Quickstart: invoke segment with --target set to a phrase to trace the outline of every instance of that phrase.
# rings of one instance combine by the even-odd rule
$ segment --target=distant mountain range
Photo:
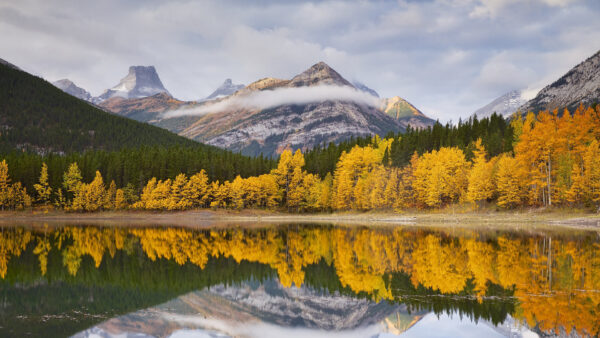
[[[126,147],[131,147],[161,145],[165,146],[180,145],[197,146],[197,143],[174,134],[166,130],[108,113],[86,102],[65,93],[43,79],[29,74],[6,62],[0,62],[0,152],[8,152],[16,150],[36,152],[40,154],[63,153],[95,149],[116,150]],[[83,94],[71,82],[59,81],[59,85],[66,85],[65,90],[74,90],[74,94]]]
[[[380,99],[375,91],[360,83],[352,84],[325,63],[320,62],[289,80],[270,78],[263,78],[246,86],[235,84],[230,78],[202,101],[183,101],[173,98],[162,84],[154,67],[132,66],[129,70],[129,74],[117,85],[95,98],[88,98],[87,92],[67,80],[58,81],[55,85],[74,96],[94,103],[107,111],[139,121],[153,124],[194,140],[251,155],[274,155],[286,148],[299,149],[308,149],[320,144],[340,141],[353,137],[402,131],[409,125],[419,128],[433,125],[434,121],[426,116],[410,103],[399,97]],[[297,101],[299,96],[301,102],[284,102],[266,107],[258,107],[246,104],[249,100],[255,103],[257,95],[273,93],[284,93],[288,101]],[[306,99],[307,91],[312,95],[322,96],[330,87],[347,93],[368,93],[358,100],[348,97],[338,98],[334,96],[314,100]],[[271,100],[281,101],[284,95],[277,94]],[[188,110],[175,116],[164,114]]]
[[[543,110],[550,110],[567,108],[573,111],[579,104],[590,105],[600,102],[600,50],[598,52],[573,68],[560,78],[544,88],[532,99],[528,101],[523,98],[521,91],[515,90],[501,96],[473,113],[480,118],[488,116],[495,112],[506,117],[517,111],[524,113],[531,111],[536,112]]]
[[[230,79],[226,79],[222,85],[218,87],[215,91],[205,98],[204,100],[209,100],[216,99],[228,96],[245,87],[245,85],[241,84],[233,84],[232,80]]]
[[[499,97],[483,107],[475,111],[472,115],[477,117],[481,119],[482,118],[488,117],[495,113],[505,117],[508,117],[515,112],[524,104],[528,101],[523,98],[521,90],[513,90]]]

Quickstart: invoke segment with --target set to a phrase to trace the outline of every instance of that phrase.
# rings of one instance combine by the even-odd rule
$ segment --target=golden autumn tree
[[[109,188],[107,189],[105,194],[103,208],[108,210],[112,209],[116,209],[116,197],[117,191],[116,184],[114,180],[113,179],[109,185]]]
[[[460,149],[453,147],[451,148],[443,147],[438,151],[434,150],[421,156],[413,173],[413,188],[418,203],[430,207],[440,206],[448,203],[457,202],[466,191],[468,184],[469,164],[466,160],[464,154]]]
[[[524,172],[517,160],[511,156],[504,154],[499,159],[497,163],[496,176],[496,188],[498,195],[498,206],[505,208],[509,208],[517,206],[526,198],[524,189],[525,181],[525,177]]]
[[[600,200],[600,144],[596,139],[588,146],[584,156],[584,177],[583,181],[585,182],[584,194],[588,201],[592,203],[598,207]]]
[[[494,192],[493,172],[494,164],[486,160],[487,154],[480,138],[475,141],[475,149],[473,152],[474,155],[472,168],[469,174],[468,183],[468,187],[466,196],[468,201],[475,202],[486,200],[491,198]]]
[[[42,166],[38,184],[34,184],[34,187],[37,193],[37,202],[45,206],[49,204],[52,191],[52,189],[49,185],[48,180],[49,179],[48,174],[48,168],[45,162]]]
[[[271,173],[276,179],[278,183],[283,190],[283,199],[284,203],[288,204],[288,198],[291,193],[293,197],[298,195],[297,192],[289,191],[298,188],[299,176],[302,173],[301,169],[305,164],[305,160],[303,154],[299,149],[292,155],[291,150],[287,149],[282,152],[277,168],[273,169]],[[291,202],[294,206],[296,203],[296,199]],[[296,181],[292,182],[295,175]],[[295,171],[300,170],[300,174]]]
[[[0,164],[0,205],[3,209],[9,205],[10,199],[10,182],[8,165],[4,159]]]

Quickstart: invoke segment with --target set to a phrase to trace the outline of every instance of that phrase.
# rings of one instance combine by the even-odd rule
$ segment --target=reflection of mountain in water
[[[376,303],[367,299],[323,292],[305,286],[298,288],[284,288],[277,280],[269,280],[262,283],[254,282],[246,282],[239,286],[229,286],[219,285],[180,296],[166,303],[109,320],[95,327],[75,335],[75,337],[90,337],[94,335],[126,335],[140,334],[163,337],[185,328],[201,329],[205,334],[218,333],[236,336],[253,336],[254,329],[260,327],[262,331],[271,326],[271,330],[304,330],[309,329],[316,332],[330,331],[347,332],[363,329],[370,334],[381,332],[400,333],[412,326],[423,316],[424,312],[408,313],[406,306],[384,302]]]

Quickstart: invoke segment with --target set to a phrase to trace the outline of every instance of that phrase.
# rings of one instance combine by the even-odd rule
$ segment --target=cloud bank
[[[447,121],[469,116],[472,112],[510,90],[528,88],[531,93],[557,79],[571,68],[600,49],[600,0],[485,0],[279,1],[206,0],[202,1],[130,0],[79,1],[75,6],[72,0],[20,0],[16,1],[0,1],[0,57],[27,71],[51,80],[67,78],[96,95],[118,83],[131,65],[155,65],[165,86],[177,99],[196,100],[209,94],[228,77],[239,83],[250,83],[263,77],[290,78],[319,61],[324,61],[349,80],[357,80],[378,91],[382,97],[402,96],[432,117]]]
[[[322,86],[287,88],[281,88],[273,90],[255,91],[246,95],[232,96],[220,101],[209,101],[197,107],[179,109],[167,112],[162,115],[163,118],[170,118],[182,116],[196,115],[203,115],[218,112],[242,109],[267,109],[283,105],[289,105],[294,104],[299,105],[333,100],[340,101],[347,101],[370,106],[376,107],[380,104],[380,99],[367,93],[348,86],[338,86],[324,85]]]

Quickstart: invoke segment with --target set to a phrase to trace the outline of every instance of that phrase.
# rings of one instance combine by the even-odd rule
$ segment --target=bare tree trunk
[[[547,180],[548,200],[548,205],[550,206],[552,205],[551,194],[551,175],[552,167],[550,154],[548,154],[547,176]]]

